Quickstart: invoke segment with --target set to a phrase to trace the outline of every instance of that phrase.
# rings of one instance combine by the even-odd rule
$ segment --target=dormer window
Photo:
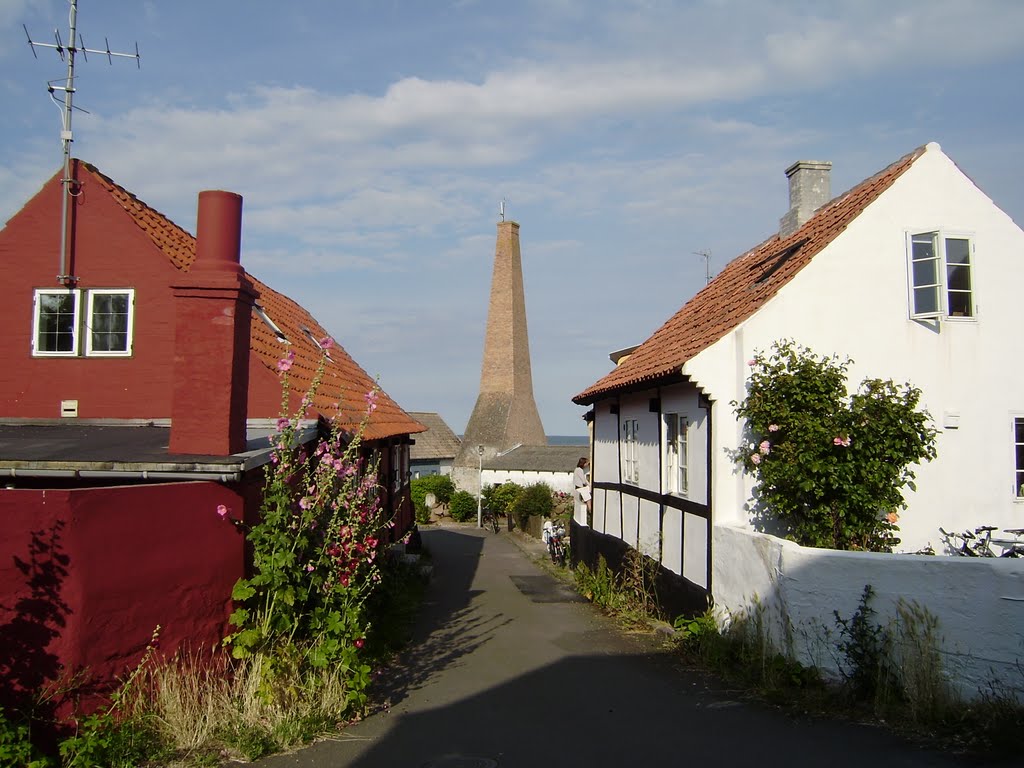
[[[910,302],[910,315],[912,319],[947,318],[975,318],[972,271],[973,261],[973,243],[969,237],[938,231],[910,234],[908,238],[909,265],[911,289]]]
[[[300,326],[300,329],[306,336],[317,350],[318,352],[323,354],[327,360],[334,362],[329,350],[322,346],[321,341],[307,326]]]
[[[283,331],[269,316],[263,307],[258,304],[253,304],[253,313],[262,320],[280,342],[287,345],[291,343],[286,336]]]
[[[36,356],[73,357],[82,354],[83,345],[85,356],[129,356],[132,351],[134,300],[134,289],[36,289],[34,299],[32,354]],[[83,306],[85,318],[83,323]]]

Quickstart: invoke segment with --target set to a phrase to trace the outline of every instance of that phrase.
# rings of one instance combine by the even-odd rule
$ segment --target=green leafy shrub
[[[448,475],[439,474],[416,478],[411,481],[411,496],[414,506],[417,521],[423,523],[429,522],[430,512],[426,505],[426,495],[432,492],[439,504],[449,504],[455,489],[454,483]]]
[[[512,503],[510,509],[515,518],[517,524],[521,530],[526,530],[528,517],[537,516],[545,517],[550,516],[554,508],[554,502],[551,487],[544,483],[537,483],[524,487]]]
[[[0,709],[0,766],[22,766],[26,768],[50,768],[54,765],[49,759],[39,754],[32,745],[30,738],[30,726],[26,723],[14,722],[7,717],[2,709]]]
[[[522,486],[513,482],[507,482],[496,485],[488,485],[483,488],[482,503],[497,517],[510,515],[510,509],[523,490]]]
[[[476,519],[477,509],[477,500],[473,495],[465,491],[459,490],[452,494],[449,506],[449,513],[454,521],[464,522]]]
[[[853,396],[847,393],[846,374],[851,361],[839,362],[836,358],[820,357],[790,341],[776,342],[770,355],[757,353],[752,361],[747,396],[741,403],[732,402],[738,415],[747,421],[748,445],[733,452],[733,459],[756,479],[755,497],[763,523],[780,524],[786,537],[804,546],[889,552],[898,542],[898,515],[905,507],[902,488],[914,488],[911,464],[935,458],[934,433],[928,412],[918,409],[921,391],[913,386],[866,378]]]

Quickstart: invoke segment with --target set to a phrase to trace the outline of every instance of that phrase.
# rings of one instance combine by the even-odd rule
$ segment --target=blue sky
[[[245,196],[243,262],[249,271],[307,307],[406,410],[437,411],[460,433],[476,399],[499,202],[505,198],[507,217],[520,223],[535,396],[548,434],[585,434],[580,409],[569,399],[610,370],[609,352],[644,340],[704,284],[705,262],[696,252],[711,252],[711,272],[772,234],[789,203],[784,169],[797,159],[833,161],[832,190],[837,195],[920,145],[934,140],[1017,223],[1024,222],[1024,6],[1016,0],[697,1],[621,0],[301,0],[135,2],[80,0],[78,26],[87,47],[142,51],[142,66],[90,56],[78,69],[74,151],[193,233],[197,195],[201,189],[229,189]],[[59,115],[44,86],[65,73],[54,51],[29,52],[21,24],[39,41],[50,41],[55,27],[67,38],[67,0],[0,0],[0,222],[12,216],[60,165]]]

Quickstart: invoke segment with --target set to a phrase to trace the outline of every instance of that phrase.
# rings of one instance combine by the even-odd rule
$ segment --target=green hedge
[[[534,516],[549,517],[554,509],[553,491],[546,483],[536,483],[523,488],[510,507],[510,511],[515,517],[516,523],[522,531],[527,529],[527,521],[529,517]]]
[[[477,500],[473,495],[465,491],[458,490],[454,492],[451,497],[449,505],[449,513],[453,520],[461,522],[465,522],[471,520],[475,520],[477,512]]]
[[[430,512],[426,505],[425,500],[427,493],[433,493],[438,503],[443,504],[450,503],[452,495],[455,491],[455,486],[450,476],[437,474],[413,479],[410,484],[411,496],[414,505],[417,522],[429,522]]]

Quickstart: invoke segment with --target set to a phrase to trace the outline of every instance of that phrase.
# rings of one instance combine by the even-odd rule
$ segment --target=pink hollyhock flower
[[[354,641],[356,642],[354,643],[356,648],[362,648],[364,645],[364,638],[360,638]]]
[[[324,351],[332,349],[335,345],[335,341],[330,337],[328,336],[323,338],[319,341],[319,345]]]
[[[306,565],[306,569],[304,569],[308,572],[311,572],[315,570],[315,566],[311,563],[310,563]]]
[[[376,390],[372,390],[366,393],[365,398],[367,405],[367,411],[371,413],[376,410],[377,406],[377,400],[378,396]]]
[[[285,372],[289,371],[293,364],[295,357],[294,351],[289,351],[285,357],[278,361],[277,368],[279,372]]]
[[[756,453],[751,456],[751,460],[753,464],[758,465],[761,463],[761,455]]]
[[[303,497],[299,502],[300,509],[307,510],[312,506],[311,500],[307,497]]]
[[[761,454],[766,455],[770,453],[771,447],[770,442],[766,440],[761,442],[759,446],[759,450]]]
[[[216,509],[216,513],[223,519],[228,519],[230,509],[223,504],[219,504]]]
[[[768,427],[769,432],[775,432],[779,430],[780,426],[776,424],[770,424]]]
[[[289,426],[290,422],[288,418],[282,417],[278,417],[276,424],[276,429],[278,433],[282,431]]]
[[[751,359],[747,361],[747,365],[750,367],[754,367],[757,363],[756,359]]]

